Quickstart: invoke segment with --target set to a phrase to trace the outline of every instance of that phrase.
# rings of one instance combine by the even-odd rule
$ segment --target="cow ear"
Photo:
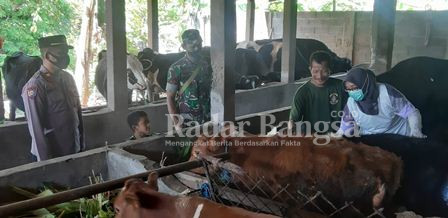
[[[149,187],[150,185],[150,188],[156,191],[158,191],[158,184],[157,180],[158,178],[158,174],[155,172],[151,172],[148,176],[148,182],[147,180]]]

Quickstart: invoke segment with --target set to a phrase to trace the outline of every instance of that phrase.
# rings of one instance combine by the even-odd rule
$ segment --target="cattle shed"
[[[203,184],[208,184],[208,197],[217,202],[258,212],[286,216],[287,204],[292,201],[301,202],[299,209],[311,207],[324,217],[344,217],[343,213],[349,210],[353,217],[387,217],[381,208],[363,214],[351,201],[337,206],[320,192],[299,193],[303,198],[293,198],[285,186],[278,191],[260,194],[269,184],[263,179],[244,184],[243,189],[239,184],[222,180],[223,171],[243,180],[245,176],[237,175],[231,166],[223,164],[219,166],[220,171],[208,172],[212,161],[203,159],[182,163],[175,156],[174,148],[167,145],[168,113],[166,101],[162,99],[144,105],[132,106],[128,105],[127,75],[119,72],[126,72],[127,64],[125,10],[126,0],[105,0],[106,41],[107,45],[107,73],[107,106],[83,114],[86,144],[87,148],[84,152],[35,163],[31,161],[29,152],[31,141],[26,121],[9,122],[0,125],[0,193],[0,217],[13,215],[89,196],[122,187],[127,178],[146,178],[151,170],[159,173],[159,191],[175,195],[188,193],[193,195],[204,190]],[[292,99],[297,89],[310,79],[295,80],[296,38],[312,38],[317,36],[338,55],[351,59],[353,64],[368,67],[377,75],[387,71],[405,59],[417,56],[427,56],[443,59],[448,59],[448,11],[404,12],[396,11],[397,0],[374,0],[373,12],[297,12],[297,0],[283,0],[284,13],[270,13],[267,17],[271,39],[282,38],[281,80],[250,90],[236,90],[234,85],[235,47],[237,43],[236,28],[237,22],[235,0],[210,0],[210,37],[211,41],[210,52],[213,79],[210,99],[212,121],[220,123],[225,121],[248,122],[252,123],[245,130],[255,134],[260,134],[259,128],[262,122],[267,123],[264,115],[271,114],[275,119],[270,125],[275,125],[288,119]],[[129,112],[145,110],[151,123],[151,137],[135,141],[125,141],[130,134],[125,118]],[[16,194],[6,191],[8,186],[14,185],[23,188],[36,189],[46,182],[52,182],[72,189],[50,196],[30,200],[16,199]],[[159,50],[158,0],[147,0],[148,37],[147,46],[155,51]],[[247,0],[245,40],[254,41],[255,12],[257,0]],[[104,183],[89,185],[89,176],[101,174]],[[188,171],[198,167],[207,171],[205,175],[200,176]],[[345,71],[331,76],[340,79],[345,78]],[[164,157],[168,157],[169,166],[163,166]],[[325,201],[326,209],[316,206]],[[448,99],[448,93],[443,93],[442,99]],[[221,154],[220,158],[226,159],[227,155]]]

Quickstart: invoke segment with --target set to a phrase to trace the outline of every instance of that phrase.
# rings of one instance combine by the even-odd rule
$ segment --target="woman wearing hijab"
[[[390,85],[376,82],[376,78],[373,72],[367,69],[357,68],[353,68],[348,73],[344,83],[345,88],[350,96],[344,109],[344,115],[342,118],[340,128],[336,135],[352,135],[355,128],[359,126],[359,131],[360,135],[366,135],[386,133],[421,138],[427,137],[421,131],[422,127],[420,111],[414,107],[411,102],[407,100],[405,96],[396,89]]]

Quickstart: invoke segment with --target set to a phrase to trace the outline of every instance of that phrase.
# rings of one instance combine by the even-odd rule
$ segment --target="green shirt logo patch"
[[[339,95],[336,93],[331,93],[329,96],[329,101],[331,105],[334,105],[338,103],[339,101]]]

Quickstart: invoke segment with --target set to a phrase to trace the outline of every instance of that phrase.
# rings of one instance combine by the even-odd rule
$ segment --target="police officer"
[[[23,88],[22,92],[22,96],[28,121],[28,125],[32,141],[31,152],[37,161],[49,159],[79,152],[85,149],[83,125],[79,96],[77,90],[73,77],[67,72],[62,69],[66,69],[69,63],[68,49],[74,48],[68,45],[64,35],[58,35],[40,38],[38,42],[43,63],[40,68],[26,84]]]

